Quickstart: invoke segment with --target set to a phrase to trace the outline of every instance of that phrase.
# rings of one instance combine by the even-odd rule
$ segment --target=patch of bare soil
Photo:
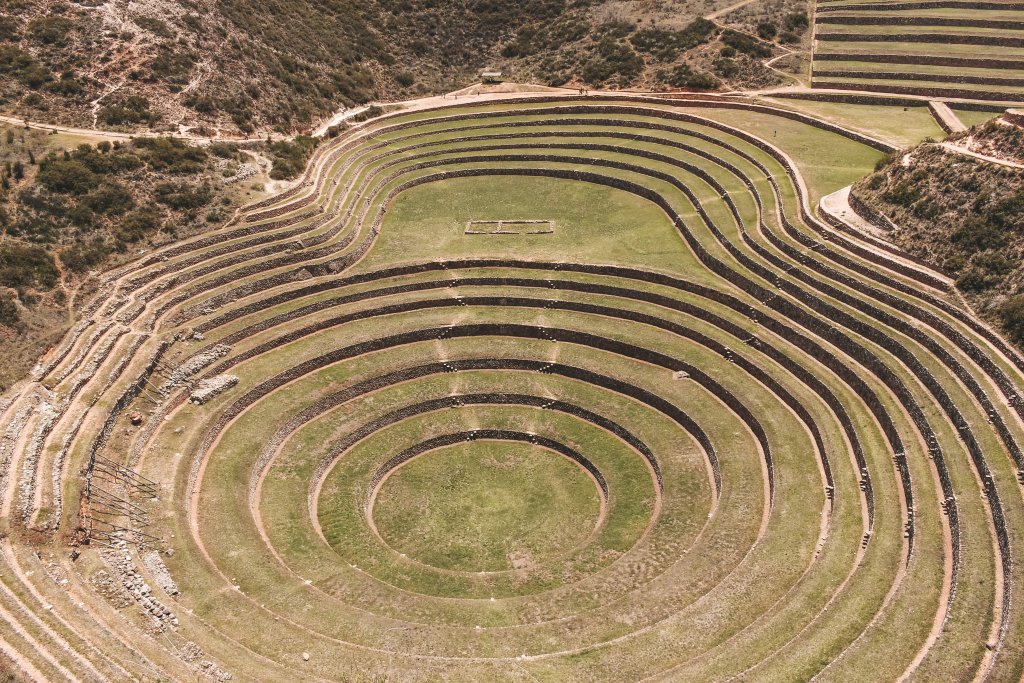
[[[990,121],[982,126],[973,128],[963,133],[952,136],[949,141],[976,153],[1001,159],[1014,163],[1024,163],[1024,129],[997,121]]]

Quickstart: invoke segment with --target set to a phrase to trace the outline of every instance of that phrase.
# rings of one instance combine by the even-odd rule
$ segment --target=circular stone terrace
[[[1017,680],[1024,665],[1024,576],[1014,561],[1024,543],[1022,356],[952,301],[943,278],[842,225],[822,222],[809,210],[819,191],[803,178],[833,164],[828,154],[850,154],[870,165],[889,145],[801,114],[726,98],[542,97],[448,105],[376,118],[319,147],[302,181],[209,234],[168,246],[108,274],[81,322],[0,405],[0,459],[6,534],[0,542],[0,653],[27,675],[47,680],[193,679],[466,681],[727,680]],[[818,150],[795,161],[768,130]]]

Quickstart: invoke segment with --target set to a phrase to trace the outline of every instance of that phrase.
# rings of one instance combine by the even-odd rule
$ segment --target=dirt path
[[[937,121],[941,127],[949,133],[955,133],[967,131],[967,127],[962,122],[944,101],[933,100],[929,102],[929,108],[933,116]]]
[[[757,0],[741,0],[734,4],[716,11],[705,16],[704,18],[710,20],[714,21],[732,12],[755,2]]]
[[[507,83],[491,87],[476,84],[457,91],[396,102],[369,103],[359,107],[340,110],[317,126],[311,134],[316,137],[322,137],[330,127],[364,111],[372,105],[398,107],[402,111],[417,111],[436,108],[450,104],[510,100],[533,94],[551,93],[574,94],[579,91],[575,88],[557,88],[533,84]],[[269,138],[276,141],[293,139],[295,135],[261,134],[247,137],[227,136],[203,136],[191,134],[184,130],[174,131],[158,131],[145,130],[124,132],[51,124],[0,114],[0,123],[79,136],[121,141],[126,141],[140,137],[173,137],[202,145],[214,142],[234,142],[239,143],[259,141]],[[782,93],[812,92],[809,87],[794,84],[787,86],[757,91],[744,91],[740,94],[753,97],[776,95]],[[638,94],[657,95],[630,90],[592,90],[593,95],[627,97]],[[813,89],[815,93],[831,92],[840,93],[849,91]],[[769,61],[790,55],[792,51],[788,50],[785,54],[779,55]],[[732,8],[744,5],[753,0],[745,0]],[[928,98],[920,98],[926,104]],[[724,93],[732,96],[738,93]]]
[[[404,111],[418,111],[457,102],[478,102],[511,99],[531,93],[576,93],[577,88],[553,87],[532,84],[507,83],[491,87],[476,84],[457,91],[396,102],[369,103],[358,107],[339,110],[319,124],[311,134],[315,137],[323,137],[329,128],[364,111],[374,104],[381,106],[398,106]],[[139,137],[173,137],[201,144],[216,142],[252,142],[266,139],[277,140],[290,140],[296,136],[274,133],[262,133],[244,137],[218,135],[213,137],[194,135],[183,130],[158,132],[147,130],[123,132],[50,124],[7,115],[0,115],[0,123],[74,135],[124,141]],[[788,85],[765,89],[736,92],[754,98],[761,96],[769,97],[782,94],[845,94],[863,97],[866,93],[842,89],[812,88],[797,81]],[[748,4],[755,0],[744,0],[707,16],[711,21]],[[635,90],[593,90],[592,94],[607,96],[638,94]],[[778,71],[772,64],[779,59],[794,53],[791,49],[783,47],[785,53],[771,58],[765,62],[765,67]],[[933,102],[926,96],[899,95],[899,100],[912,99],[920,100],[923,106]],[[897,96],[867,93],[882,103]],[[1013,101],[992,104],[1012,106]],[[949,102],[969,102],[970,100],[953,99]],[[951,111],[952,119],[963,126]],[[795,79],[792,75],[779,71],[783,75]]]
[[[190,141],[199,144],[208,144],[214,142],[249,142],[265,140],[263,136],[243,137],[206,137],[171,131],[159,132],[146,130],[129,133],[95,129],[90,129],[43,123],[6,115],[0,115],[0,123],[6,123],[11,125],[86,137],[102,138],[110,140],[127,141],[133,138],[146,137],[174,137]],[[269,134],[270,139],[275,140],[289,139],[293,136],[286,136],[278,134]]]
[[[571,88],[552,88],[544,86],[525,84],[504,84],[517,86],[506,91],[466,92],[481,86],[475,85],[462,91],[408,100],[396,103],[370,103],[357,107],[340,110],[320,124],[311,135],[322,138],[330,127],[364,111],[374,104],[381,106],[398,105],[404,110],[417,110],[433,108],[454,101],[471,102],[513,98],[531,92],[577,92]],[[209,144],[213,142],[249,142],[265,140],[290,140],[295,136],[270,133],[254,135],[248,137],[218,136],[213,137],[194,135],[184,132],[142,130],[130,132],[121,132],[51,124],[0,114],[0,122],[16,126],[80,136],[125,141],[140,137],[172,137],[190,141],[199,144]],[[611,91],[601,91],[603,95]]]
[[[875,243],[875,239],[889,242],[884,232],[870,223],[854,210],[850,204],[849,199],[852,186],[848,186],[820,199],[819,210],[839,219],[858,232],[863,233],[864,237],[860,242],[866,248],[879,255],[943,280],[952,288],[953,281],[938,271],[923,267],[918,263],[905,258]]]
[[[1024,169],[1024,164],[975,152],[964,147],[948,142],[936,143],[948,151],[1010,168],[1019,169]]]
[[[495,86],[484,86],[477,84],[456,91],[395,102],[370,103],[360,107],[340,110],[318,126],[311,135],[318,137],[323,136],[331,126],[346,120],[368,109],[375,104],[382,107],[397,107],[404,112],[431,109],[451,104],[471,102],[482,102],[516,98],[531,94],[552,93],[578,93],[576,88],[557,88],[528,84],[505,83]],[[616,91],[594,91],[603,95],[613,93]]]

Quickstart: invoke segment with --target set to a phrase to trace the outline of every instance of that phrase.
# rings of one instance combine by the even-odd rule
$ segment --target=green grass
[[[976,111],[953,107],[952,109],[958,118],[968,127],[985,123],[1000,116],[1000,112]]]
[[[581,467],[563,456],[527,444],[481,441],[463,446],[454,446],[420,456],[394,472],[385,482],[370,513],[384,541],[395,550],[427,565],[464,571],[500,571],[529,566],[582,544],[593,531],[601,508],[599,490]]]
[[[897,87],[944,87],[965,93],[965,99],[970,99],[969,95],[974,92],[981,93],[995,93],[1007,101],[1018,101],[1022,99],[1021,90],[1018,86],[1004,85],[948,84],[944,86],[940,83],[936,84],[923,85],[920,81],[904,80],[893,78],[844,79],[837,77],[821,77],[815,79],[815,84],[839,86],[852,80],[859,84],[872,85],[882,86]]]
[[[897,72],[911,74],[929,74],[946,75],[950,77],[948,83],[954,83],[955,76],[979,76],[1021,78],[1020,72],[1012,69],[999,69],[979,67],[958,67],[952,68],[948,66],[912,64],[902,64],[897,57],[891,63],[878,62],[832,61],[825,59],[819,59],[815,61],[815,69],[820,72],[825,70],[832,71]],[[922,84],[936,84],[932,81],[923,81]],[[871,105],[852,105],[858,107]],[[972,84],[958,84],[962,85],[974,85]]]
[[[918,17],[964,18],[964,9],[954,8],[904,9],[898,10],[899,16]],[[983,14],[976,17],[993,20],[1024,20],[1024,12],[1013,10],[1002,10],[986,9]],[[822,13],[822,16],[870,16],[893,17],[895,10],[849,10],[845,12],[833,11]],[[852,0],[859,4],[861,0]],[[837,5],[842,3],[832,3]]]
[[[993,36],[1017,38],[1021,37],[1024,33],[1012,29],[945,26],[921,26],[897,25],[900,35],[937,34],[957,36]],[[863,25],[823,24],[818,27],[819,33],[846,33],[872,35],[890,35],[893,31],[893,26],[879,25]]]
[[[997,47],[967,44],[925,43],[903,43],[891,41],[831,41],[823,40],[819,43],[821,52],[832,53],[863,54],[893,54],[893,62],[898,63],[899,55],[922,55],[990,58],[995,57],[1003,59],[1019,59],[1024,53],[1024,48],[1016,47]]]
[[[812,101],[786,98],[777,98],[772,100],[775,105],[800,111],[857,131],[863,132],[902,147],[908,147],[918,144],[928,137],[939,138],[946,136],[925,106],[913,107]]]
[[[813,207],[821,197],[849,185],[869,172],[883,155],[877,150],[826,131],[765,114],[728,110],[700,110],[702,114],[754,134],[782,149],[794,160],[806,183],[810,194],[809,201]]]
[[[419,186],[403,193],[387,213],[386,226],[362,267],[370,269],[385,263],[480,256],[551,261],[566,260],[596,263],[619,262],[647,263],[653,267],[685,269],[692,258],[665,214],[647,200],[601,186],[568,180],[497,175],[451,180]],[[555,221],[555,234],[527,235],[466,235],[465,228],[468,220],[537,219]]]

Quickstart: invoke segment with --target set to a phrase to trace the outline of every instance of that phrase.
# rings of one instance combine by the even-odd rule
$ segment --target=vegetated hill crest
[[[694,0],[642,0],[626,3],[609,0],[472,0],[458,6],[426,0],[277,0],[192,0],[98,1],[8,0],[0,9],[0,109],[36,120],[72,125],[133,130],[148,126],[177,131],[183,125],[198,133],[261,134],[269,130],[302,131],[340,107],[375,100],[393,100],[456,90],[472,82],[481,70],[493,66],[518,80],[553,85],[702,89],[767,85],[781,78],[761,62],[808,38],[806,5],[792,0],[758,0],[763,9],[712,22],[701,16],[729,2],[699,3]]]

